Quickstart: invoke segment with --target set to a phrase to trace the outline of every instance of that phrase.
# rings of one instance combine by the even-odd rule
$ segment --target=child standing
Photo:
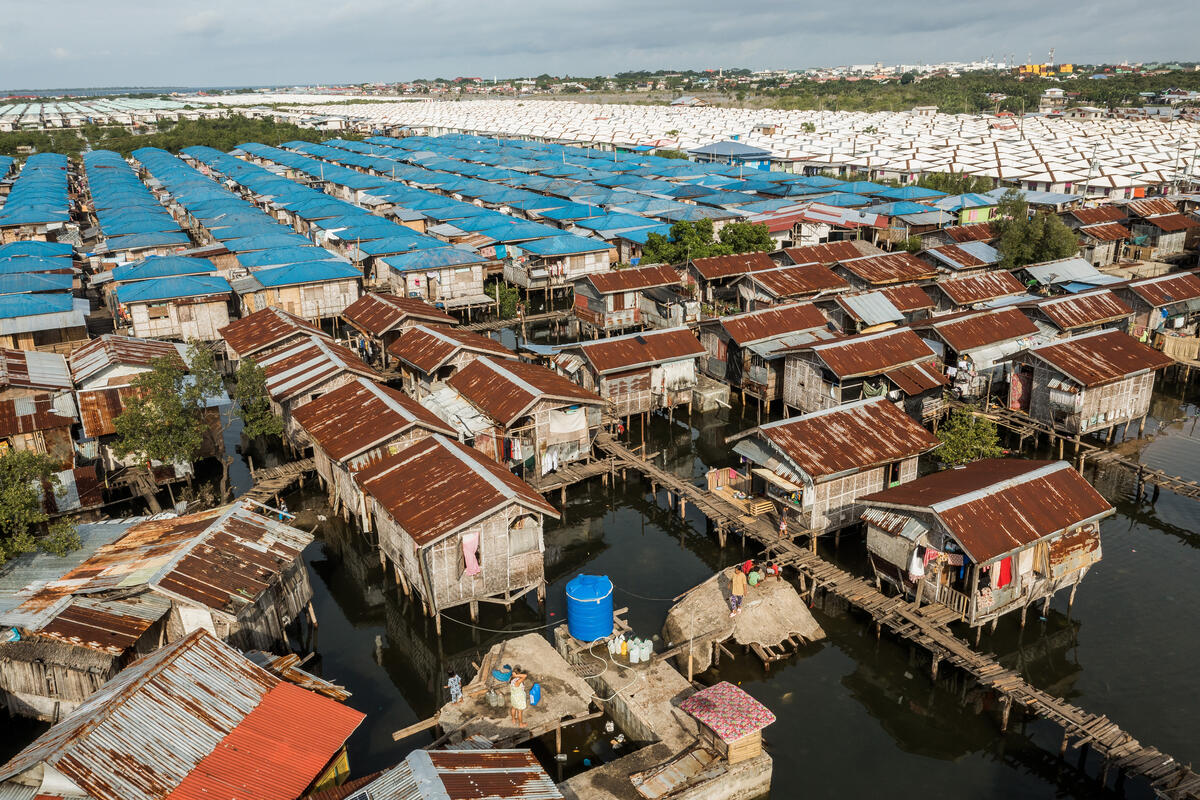
[[[455,703],[462,701],[462,688],[461,677],[452,669],[447,669],[448,683],[443,687],[448,689],[450,694],[450,702]]]
[[[745,572],[741,569],[735,569],[731,581],[731,594],[729,600],[731,610],[730,615],[732,617],[740,613],[742,603],[747,587],[747,577]]]

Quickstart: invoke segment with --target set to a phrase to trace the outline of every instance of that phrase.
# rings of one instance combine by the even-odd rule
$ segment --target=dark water
[[[775,760],[773,797],[860,797],[886,792],[889,797],[1150,797],[1149,786],[1131,778],[1117,790],[1099,786],[1099,758],[1069,750],[1065,762],[1057,757],[1061,731],[1055,725],[1014,715],[1008,733],[1001,733],[993,698],[950,668],[931,681],[928,659],[894,637],[877,639],[862,614],[820,598],[812,611],[829,636],[765,673],[756,658],[741,655],[701,679],[737,682],[775,711],[779,719],[765,734]],[[430,737],[392,743],[389,732],[426,717],[439,706],[446,667],[463,670],[500,637],[564,621],[564,583],[580,571],[610,575],[637,636],[659,632],[672,598],[744,555],[736,539],[722,551],[692,510],[683,522],[633,476],[611,488],[596,482],[570,490],[563,520],[546,528],[549,592],[544,615],[530,602],[509,613],[485,606],[477,630],[467,626],[465,611],[444,622],[442,640],[386,579],[359,534],[339,521],[323,521],[320,540],[305,553],[314,575],[323,674],[348,686],[355,694],[350,703],[370,715],[350,744],[356,773],[388,767]],[[1120,723],[1128,732],[1185,762],[1200,760],[1200,702],[1193,691],[1196,665],[1195,607],[1200,600],[1200,502],[1164,492],[1153,502],[1136,502],[1127,476],[1088,469],[1088,475],[1119,509],[1103,526],[1104,559],[1084,581],[1068,620],[1065,595],[1056,601],[1045,619],[1032,612],[1025,630],[1008,618],[980,644],[1035,684]],[[732,463],[723,437],[752,422],[752,412],[742,419],[736,409],[695,417],[695,426],[655,416],[648,432],[650,449],[680,474],[700,477],[708,465]],[[1148,463],[1182,475],[1200,476],[1200,431],[1194,418],[1169,426],[1137,453]],[[1153,415],[1168,421],[1195,412],[1179,386],[1166,385],[1156,398]],[[823,554],[853,571],[866,568],[861,537],[849,536]],[[323,514],[324,498],[311,492],[289,498],[291,510]]]
[[[570,490],[562,520],[546,525],[548,596],[543,613],[530,600],[510,612],[484,604],[478,626],[469,626],[464,608],[445,620],[442,638],[384,574],[359,532],[329,515],[323,492],[310,486],[285,498],[300,528],[316,527],[319,538],[305,553],[315,589],[314,605],[320,624],[316,670],[353,691],[350,704],[369,715],[350,741],[351,764],[357,775],[389,767],[432,737],[423,734],[395,744],[390,733],[432,714],[442,702],[446,668],[472,675],[471,663],[501,638],[565,621],[564,584],[581,571],[610,575],[637,636],[659,633],[671,599],[747,553],[735,538],[723,551],[693,509],[683,521],[633,475],[606,488],[598,480]],[[1098,785],[1099,759],[1070,750],[1065,761],[1057,758],[1061,729],[1014,713],[1008,733],[1001,733],[993,698],[946,666],[934,683],[923,653],[886,634],[878,641],[863,615],[821,597],[812,610],[828,637],[765,673],[756,658],[741,655],[700,678],[733,680],[774,710],[779,719],[764,735],[775,760],[773,797],[862,797],[885,793],[890,798],[968,797],[1151,797],[1148,785],[1132,778],[1117,790]],[[1193,690],[1200,645],[1196,638],[1195,610],[1200,597],[1200,503],[1165,491],[1154,501],[1136,501],[1128,474],[1087,469],[1088,476],[1119,511],[1102,525],[1104,557],[1083,582],[1068,620],[1065,595],[1056,601],[1045,619],[1032,612],[1023,632],[1012,617],[980,644],[1036,685],[1119,722],[1129,733],[1186,763],[1200,761],[1200,701]],[[735,408],[698,416],[691,423],[654,416],[648,429],[649,450],[676,473],[699,478],[708,466],[733,464],[724,436],[754,423],[753,410],[742,417]],[[1200,477],[1200,428],[1194,416],[1199,390],[1166,383],[1155,398],[1154,420],[1178,420],[1130,453],[1173,474]],[[568,738],[569,775],[586,755],[602,758],[606,737],[590,727]],[[822,554],[854,571],[866,568],[861,537],[845,536],[836,550],[826,545]],[[15,720],[0,738],[4,750],[16,751],[41,729]],[[260,447],[247,452],[260,467],[280,457]],[[243,488],[248,475],[239,464],[232,477]]]

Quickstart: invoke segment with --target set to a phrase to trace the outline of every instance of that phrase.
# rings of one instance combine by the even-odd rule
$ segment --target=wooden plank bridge
[[[1077,468],[1082,471],[1085,460],[1098,464],[1118,466],[1137,474],[1139,494],[1145,484],[1155,485],[1191,499],[1200,500],[1200,482],[1169,474],[1162,470],[1149,468],[1139,461],[1129,458],[1090,442],[1082,441],[1080,437],[1071,438],[1022,412],[1006,408],[992,407],[985,411],[958,404],[962,407],[971,409],[976,416],[986,418],[1020,436],[1019,449],[1023,449],[1026,439],[1031,437],[1036,441],[1038,436],[1046,436],[1051,443],[1057,439],[1059,459],[1063,457],[1065,444],[1069,443],[1074,449],[1073,453],[1078,455]]]
[[[601,434],[596,445],[613,459],[615,469],[636,469],[655,485],[665,487],[678,501],[681,517],[689,502],[714,523],[723,539],[723,530],[737,532],[762,544],[769,557],[800,572],[802,590],[824,589],[872,616],[878,634],[884,627],[928,651],[932,658],[931,672],[935,678],[940,663],[944,661],[963,670],[1000,697],[1002,729],[1007,729],[1009,714],[1014,703],[1032,715],[1052,721],[1063,729],[1060,756],[1070,744],[1074,748],[1092,747],[1104,760],[1102,778],[1106,783],[1110,768],[1148,779],[1159,796],[1176,800],[1200,797],[1200,776],[1152,746],[1143,745],[1105,716],[1092,714],[1027,682],[1018,672],[1003,668],[993,655],[976,650],[950,630],[948,624],[961,618],[957,611],[941,605],[920,606],[901,597],[884,595],[871,582],[847,572],[794,541],[794,537],[781,538],[775,525],[763,517],[748,517],[731,504],[691,483],[646,461],[610,435]]]
[[[567,309],[527,315],[523,317],[515,317],[508,319],[490,320],[458,326],[458,329],[478,332],[493,331],[511,327],[524,326],[535,323],[565,320],[570,318],[573,312]]]
[[[315,469],[315,462],[312,457],[303,460],[291,462],[279,466],[255,470],[252,474],[253,485],[242,497],[265,503],[275,498],[294,483],[303,482],[303,476]]]

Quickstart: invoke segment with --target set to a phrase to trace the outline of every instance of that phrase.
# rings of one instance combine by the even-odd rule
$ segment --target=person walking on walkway
[[[729,615],[732,617],[740,613],[743,599],[747,588],[747,580],[746,573],[740,568],[734,569],[731,581],[731,594],[729,600],[731,610]]]

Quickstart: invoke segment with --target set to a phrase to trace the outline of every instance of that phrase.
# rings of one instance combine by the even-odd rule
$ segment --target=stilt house
[[[372,293],[363,295],[343,311],[341,317],[347,324],[360,333],[373,349],[383,354],[385,367],[388,359],[387,348],[406,330],[419,324],[453,326],[457,324],[457,320],[423,300],[386,293]]]
[[[495,358],[518,360],[517,354],[496,340],[482,334],[436,325],[421,324],[408,328],[386,351],[399,362],[405,391],[418,399],[431,391],[435,382],[444,381],[475,359],[486,354]]]
[[[1070,587],[1072,601],[1079,582],[1101,557],[1099,521],[1115,513],[1113,507],[1067,462],[991,459],[936,473],[862,498],[862,518],[867,527],[867,549],[876,578],[923,603],[939,604],[955,610],[970,626],[980,626],[1012,611],[1020,610],[1023,623],[1027,609],[1039,600],[1048,604],[1054,593]]]
[[[241,648],[275,649],[288,646],[288,629],[307,610],[313,593],[301,554],[313,536],[279,521],[279,513],[248,500],[231,506],[181,517],[89,523],[78,526],[81,548],[63,557],[36,552],[14,558],[0,572],[0,625],[19,632],[0,645],[0,689],[11,713],[55,721],[71,711],[132,661],[201,628]]]
[[[758,426],[731,437],[732,450],[753,465],[746,475],[731,468],[710,470],[708,489],[727,496],[737,492],[748,498],[764,498],[769,501],[791,535],[810,530],[818,534],[834,531],[856,523],[860,509],[858,497],[916,479],[919,457],[941,444],[936,437],[886,399],[879,397],[855,401],[846,405]]]
[[[341,509],[358,517],[363,527],[369,530],[370,524],[353,473],[434,433],[455,437],[455,430],[407,395],[356,374],[349,382],[295,409],[292,417],[312,445],[316,470],[329,491],[335,512]]]
[[[313,337],[329,339],[328,335],[317,326],[280,308],[272,306],[232,322],[218,332],[225,341],[229,359],[235,362],[242,358],[252,358],[258,361],[276,352]]]
[[[531,590],[544,597],[543,518],[559,518],[558,512],[528,485],[498,463],[467,446],[436,434],[364,468],[355,475],[366,501],[382,553],[391,561],[405,592],[416,592],[441,631],[440,615],[449,608],[469,603],[474,618],[480,601],[510,605]]]

